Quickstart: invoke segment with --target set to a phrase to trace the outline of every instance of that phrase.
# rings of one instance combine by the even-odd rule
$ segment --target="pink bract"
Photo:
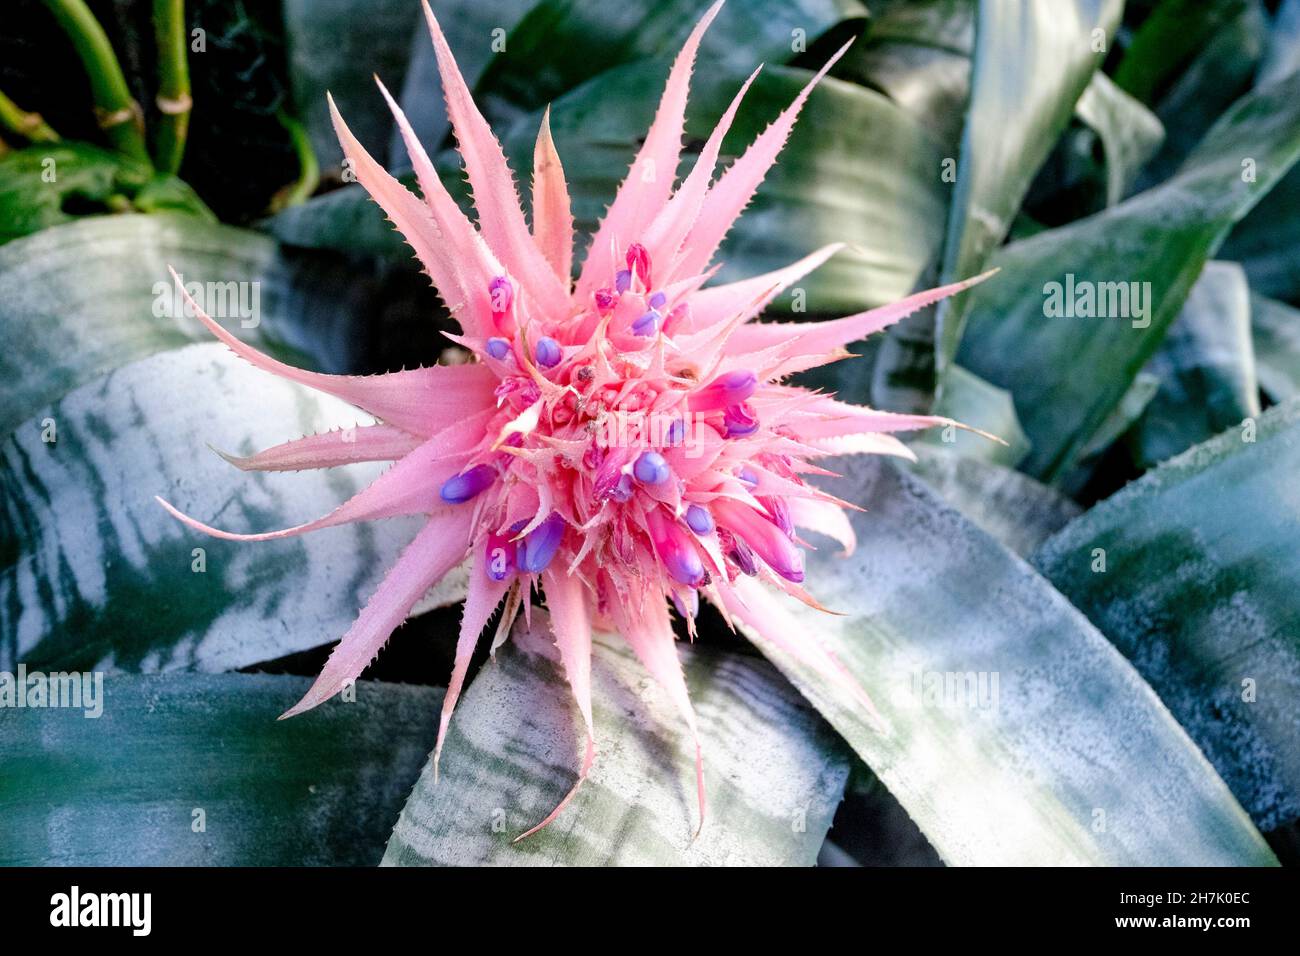
[[[206,326],[237,355],[264,370],[346,400],[379,419],[379,424],[291,441],[232,463],[250,470],[298,470],[365,461],[395,461],[393,467],[337,510],[309,524],[264,534],[236,534],[212,528],[162,503],[189,526],[218,537],[250,541],[275,539],[347,522],[409,514],[427,515],[427,523],[396,562],[289,717],[319,705],[361,674],[426,590],[470,555],[469,589],[434,755],[434,768],[475,647],[490,616],[513,589],[542,589],[561,663],[586,728],[587,743],[576,786],[535,830],[555,819],[587,776],[596,752],[590,680],[593,627],[614,628],[668,693],[696,740],[700,819],[704,817],[703,764],[694,716],[678,660],[669,605],[677,607],[692,635],[699,595],[853,693],[870,714],[870,700],[814,636],[781,628],[781,600],[808,601],[798,527],[829,535],[851,551],[855,539],[842,502],[806,483],[824,456],[860,453],[911,456],[893,432],[950,423],[947,418],[879,412],[781,382],[789,375],[843,358],[848,345],[984,278],[918,293],[896,303],[830,322],[782,324],[753,321],[776,295],[835,254],[830,245],[781,270],[730,284],[708,286],[718,247],[775,161],[809,93],[846,49],[841,48],[790,105],[723,174],[713,178],[722,142],[752,77],[744,84],[677,189],[688,81],[701,37],[721,2],[708,10],[675,59],[655,120],[623,185],[595,235],[576,283],[571,278],[574,237],[566,179],[544,116],[534,152],[531,231],[502,149],[474,104],[432,11],[425,5],[447,104],[477,208],[477,226],[465,216],[443,186],[399,107],[380,84],[410,154],[423,198],[404,187],[362,148],[330,102],[338,137],[357,177],[408,241],[462,329],[454,338],[476,361],[365,377],[324,375],[289,367],[242,343],[199,311]]]

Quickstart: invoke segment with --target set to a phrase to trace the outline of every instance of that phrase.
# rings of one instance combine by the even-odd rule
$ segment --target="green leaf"
[[[1268,43],[1264,59],[1260,66],[1256,82],[1260,85],[1265,85],[1286,76],[1300,68],[1300,0],[1283,0],[1272,20]]]
[[[1159,390],[1161,382],[1159,377],[1145,370],[1138,373],[1131,385],[1088,441],[1079,455],[1079,463],[1056,484],[1064,494],[1078,495],[1106,464],[1106,453],[1140,418]]]
[[[1034,447],[1021,468],[1041,479],[1052,480],[1067,474],[1161,340],[1204,265],[1228,231],[1300,158],[1300,75],[1243,98],[1217,124],[1174,179],[1099,214],[1006,246],[991,260],[1004,271],[969,293],[970,324],[958,360],[964,367],[1013,394],[1020,420]],[[1079,317],[1075,308],[1053,317],[1054,303],[1071,305],[1084,288],[1106,303],[1104,311],[1133,317]],[[1119,296],[1135,289],[1145,306],[1137,310],[1135,296]],[[1250,169],[1244,168],[1242,156],[1253,160]]]
[[[195,317],[185,317],[166,267],[171,266],[187,280],[214,289],[206,306],[239,336],[286,359],[305,360],[328,371],[339,371],[351,356],[349,327],[368,284],[354,280],[329,257],[309,260],[284,255],[276,242],[260,234],[182,217],[130,215],[92,218],[47,230],[0,248],[0,321],[6,329],[5,348],[0,354],[0,377],[8,384],[0,405],[0,434],[5,434],[65,393],[129,362],[192,341],[212,341]]]
[[[544,612],[533,611],[533,635],[517,625],[514,641],[481,669],[456,710],[441,759],[438,783],[427,765],[396,825],[383,862],[387,865],[812,865],[844,790],[850,761],[841,741],[774,670],[760,659],[681,646],[680,653],[699,724],[708,792],[708,811],[700,837],[692,839],[698,824],[694,745],[679,714],[619,637],[597,634],[593,646],[593,703],[598,752],[591,775],[559,818],[544,830],[516,844],[511,840],[545,818],[574,784],[586,735],[547,632]]]
[[[1129,93],[1144,102],[1151,103],[1189,61],[1248,5],[1251,0],[1161,0],[1133,36],[1115,73],[1116,83]]]
[[[1234,428],[1172,460],[1086,513],[1046,543],[1033,562],[1093,621],[1148,680],[1262,829],[1269,830],[1300,817],[1300,738],[1295,719],[1296,686],[1300,686],[1300,603],[1297,599],[1298,562],[1295,475],[1300,465],[1300,402],[1293,401],[1262,414],[1256,425]],[[1104,556],[1104,573],[1094,570],[1099,548]]]
[[[1249,291],[1242,268],[1235,263],[1209,262],[1158,352],[1147,365],[1147,371],[1159,378],[1161,385],[1130,437],[1138,464],[1145,469],[1260,413],[1251,330]]]
[[[1253,347],[1256,359],[1256,371],[1261,389],[1276,403],[1300,395],[1300,310],[1262,296],[1252,295],[1250,304]]]
[[[1300,171],[1293,170],[1281,180],[1269,195],[1269,201],[1257,206],[1232,230],[1218,257],[1240,262],[1245,270],[1253,291],[1259,294],[1292,302],[1300,302]]]
[[[334,702],[288,722],[275,719],[307,690],[310,680],[295,677],[250,675],[170,675],[164,678],[110,675],[102,680],[102,717],[87,720],[83,708],[3,709],[0,718],[0,864],[62,866],[369,866],[378,861],[392,824],[434,738],[441,690],[359,682],[354,703]]]
[[[1028,556],[1048,538],[1080,513],[1079,506],[1050,487],[1004,465],[972,457],[919,441],[912,446],[919,459],[910,469],[969,520],[1007,548],[1022,556]]]
[[[216,218],[192,189],[177,177],[154,173],[151,169],[120,154],[108,152],[84,143],[70,141],[37,145],[0,156],[0,244],[90,215],[122,212],[136,209],[147,212],[169,211],[185,214],[210,223]]]
[[[1272,854],[1225,785],[1131,665],[1046,581],[890,462],[868,457],[839,464],[846,477],[825,483],[828,490],[867,509],[851,516],[860,546],[849,559],[821,549],[808,557],[808,588],[835,616],[798,605],[772,623],[790,634],[818,635],[873,699],[886,725],[884,733],[872,727],[853,698],[756,636],[756,641],[888,785],[947,863],[981,865],[1233,865],[1274,863]]]
[[[1078,100],[1077,111],[1079,118],[1095,131],[1104,151],[1106,168],[1106,205],[1114,205],[1122,199],[1136,180],[1138,173],[1159,148],[1166,134],[1162,122],[1140,102],[1126,93],[1103,73],[1097,72]]]
[[[1076,103],[1089,83],[1120,18],[1122,0],[1075,0],[1053,4],[981,3],[977,19],[970,102],[943,254],[943,282],[952,282],[981,272],[991,251],[1004,239],[1034,176],[1074,113]],[[969,301],[965,296],[941,304],[937,314],[936,370],[942,379],[957,350]]]
[[[414,252],[360,185],[352,184],[289,207],[260,222],[259,226],[284,244],[312,250],[336,250],[356,255],[373,255],[414,270],[419,268]],[[403,180],[409,188],[414,185],[414,175],[410,174]],[[444,174],[444,182],[453,185]]]
[[[205,443],[241,455],[312,432],[369,421],[344,403],[251,368],[214,342],[154,354],[80,386],[18,427],[0,447],[0,670],[23,660],[33,667],[216,671],[244,667],[325,643],[343,634],[419,522],[413,517],[332,528],[292,539],[253,544],[213,539],[182,526],[152,499],[160,494],[187,513],[238,532],[286,528],[330,512],[382,470],[377,463],[298,473],[244,473],[204,449]]]
[[[660,58],[666,75],[667,61],[680,49],[709,4],[700,0],[641,0],[612,4],[598,0],[543,0],[535,5],[510,33],[503,51],[492,60],[475,90],[479,97],[501,111],[503,101],[519,111],[533,113],[606,71],[646,58]],[[692,81],[695,95],[730,96],[759,63],[786,63],[833,27],[854,28],[848,21],[864,21],[867,9],[856,0],[739,0],[724,5],[700,43],[699,61],[708,65],[696,71]],[[652,110],[657,96],[647,104]]]
[[[927,431],[920,441],[950,448],[959,454],[1014,468],[1029,452],[1030,444],[1019,422],[1010,392],[994,386],[958,366],[953,366],[950,370],[940,412],[965,424],[997,436],[1008,444],[1003,445],[971,432],[953,428]]]
[[[893,3],[874,13],[866,36],[851,48],[833,74],[883,91],[928,129],[949,155],[955,156],[961,136],[969,91],[970,53],[973,42],[975,3],[971,0],[916,0],[906,3]]]
[[[425,32],[420,5],[412,0],[285,0],[283,11],[288,58],[288,68],[292,95],[324,174],[341,172],[341,151],[330,120],[326,96],[330,92],[355,135],[375,156],[384,157],[392,124],[391,115],[383,103],[373,79],[377,74],[392,91],[400,90],[415,31]],[[446,15],[441,2],[438,13]]]
[[[888,4],[874,11],[867,36],[851,48],[833,74],[883,91],[912,118],[927,129],[939,145],[942,158],[938,179],[944,185],[943,200],[948,200],[969,93],[971,47],[973,43],[975,6],[972,0],[923,0],[916,2]],[[868,389],[854,379],[859,373],[854,365],[828,371],[825,384],[851,400],[872,403],[892,410],[924,413],[931,410],[935,391],[933,310],[927,309],[893,325],[867,355],[865,365],[873,370]],[[938,284],[937,266],[928,265],[915,284],[924,288]]]
[[[1080,455],[1080,469],[1086,469],[1091,460],[1101,455],[1137,421],[1155,396],[1160,387],[1160,378],[1145,370],[1138,373],[1130,387],[1086,445]]]
[[[1167,179],[1187,157],[1221,114],[1241,95],[1249,90],[1266,41],[1267,17],[1259,0],[1251,0],[1238,13],[1220,27],[1158,102],[1156,112],[1167,133],[1163,147],[1144,172],[1138,187],[1146,188]]]

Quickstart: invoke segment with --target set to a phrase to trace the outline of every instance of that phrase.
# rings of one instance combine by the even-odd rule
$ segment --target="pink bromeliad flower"
[[[469,555],[472,562],[459,642],[441,716],[434,766],[480,633],[503,600],[510,619],[536,588],[544,593],[554,640],[588,737],[577,785],[536,829],[554,820],[586,777],[596,753],[590,678],[593,627],[616,629],[674,701],[693,736],[697,727],[676,653],[669,604],[677,609],[692,636],[700,596],[853,692],[870,713],[867,696],[813,635],[783,633],[771,625],[779,591],[809,604],[798,527],[825,533],[851,551],[855,540],[842,502],[806,483],[821,456],[861,453],[911,455],[892,432],[949,423],[947,418],[886,413],[852,405],[781,380],[848,355],[844,347],[984,278],[956,283],[833,322],[784,324],[753,321],[774,297],[840,249],[831,245],[784,269],[732,284],[708,286],[718,246],[775,161],[811,89],[844,52],[842,47],[791,104],[722,175],[712,179],[722,142],[754,73],[741,88],[680,186],[671,174],[679,165],[689,76],[702,34],[719,10],[708,10],[677,57],[646,141],[593,239],[576,284],[572,279],[573,223],[564,173],[544,117],[534,152],[531,231],[503,152],[474,103],[432,11],[425,5],[449,112],[478,212],[477,228],[451,199],[399,107],[380,84],[411,157],[423,198],[406,189],[364,150],[330,103],[337,134],[359,180],[409,242],[463,331],[452,338],[474,354],[473,362],[361,377],[324,375],[289,367],[242,343],[196,309],[211,332],[252,365],[359,405],[381,423],[291,441],[235,462],[242,469],[283,471],[376,460],[397,462],[362,492],[321,519],[281,531],[242,535],[212,528],[161,503],[187,525],[223,539],[262,542],[357,520],[421,513],[429,518],[339,643],[315,683],[287,717],[320,705],[361,674],[420,597]],[[700,819],[704,814],[703,764],[696,735]]]

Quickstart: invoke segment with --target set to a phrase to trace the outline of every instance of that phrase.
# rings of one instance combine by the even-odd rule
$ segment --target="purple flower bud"
[[[634,465],[633,471],[637,480],[645,484],[661,484],[670,477],[670,469],[665,459],[659,453],[652,451],[645,451],[639,456]]]
[[[704,582],[705,572],[696,543],[675,520],[668,519],[661,510],[657,509],[647,513],[647,524],[653,544],[667,572],[676,582],[693,587],[699,586]]]
[[[486,346],[486,350],[489,356],[499,361],[503,360],[511,353],[511,344],[507,339],[499,337],[492,337],[487,340]]]
[[[689,401],[689,407],[693,410],[704,411],[738,405],[747,400],[756,391],[757,377],[753,370],[741,369],[725,373],[691,395]]]
[[[658,324],[661,318],[660,314],[652,309],[641,315],[633,324],[631,328],[632,332],[636,335],[644,337],[654,335],[658,328]]]
[[[615,275],[615,289],[619,294],[627,292],[631,284],[631,272],[628,270],[619,270]]]
[[[759,427],[759,421],[747,404],[728,405],[724,413],[724,438],[736,438],[743,437],[753,434]]]
[[[731,499],[719,498],[714,503],[718,521],[730,531],[736,544],[743,542],[755,551],[773,571],[790,581],[800,584],[804,579],[804,554],[778,526],[752,507]]]
[[[693,587],[700,585],[704,577],[704,567],[698,554],[694,549],[668,545],[662,553],[666,569],[671,577],[679,583]]]
[[[715,523],[708,509],[698,504],[690,504],[687,509],[685,515],[686,524],[697,534],[704,535],[714,531]]]
[[[739,540],[734,540],[732,549],[727,552],[727,558],[743,573],[749,576],[757,575],[757,564],[752,551],[745,543]]]
[[[537,364],[546,368],[552,368],[560,362],[562,357],[562,351],[558,342],[550,337],[543,336],[536,342],[535,351]]]
[[[651,308],[657,311],[661,311],[666,303],[667,299],[665,292],[660,291],[653,294],[650,298],[648,303]]]
[[[772,496],[762,496],[758,500],[768,512],[771,520],[787,537],[794,538],[795,531],[788,506],[784,498]]]
[[[519,549],[518,561],[521,570],[527,573],[540,573],[548,567],[555,555],[563,538],[565,523],[562,517],[553,512],[536,528],[526,536]]]
[[[451,504],[460,504],[472,499],[491,485],[496,477],[496,471],[490,465],[480,464],[448,479],[441,485],[440,496],[444,502]]]
[[[728,404],[735,404],[745,401],[754,393],[757,383],[757,376],[752,370],[738,369],[726,373],[714,380],[712,386],[723,390]]]
[[[737,473],[739,480],[746,484],[751,488],[756,487],[759,480],[755,472],[747,466],[743,466]]]
[[[610,495],[614,500],[620,503],[623,503],[631,499],[633,493],[632,480],[630,475],[624,473],[619,476],[617,481],[614,485]]]
[[[686,431],[686,425],[684,419],[678,418],[672,421],[666,430],[664,437],[664,442],[667,447],[678,447],[683,443]]]

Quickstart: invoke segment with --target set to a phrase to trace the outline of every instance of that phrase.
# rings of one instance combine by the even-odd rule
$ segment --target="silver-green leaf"
[[[698,720],[704,754],[709,810],[698,839],[694,745],[678,713],[618,636],[598,634],[593,644],[593,704],[598,753],[591,775],[563,813],[548,827],[516,844],[511,841],[546,817],[574,783],[584,743],[583,726],[558,663],[548,653],[545,613],[535,611],[531,631],[519,625],[513,641],[484,666],[458,705],[441,759],[438,783],[427,765],[398,821],[383,861],[387,865],[701,865],[810,865],[815,861],[848,776],[848,754],[834,733],[762,658],[681,648],[681,656]]]

